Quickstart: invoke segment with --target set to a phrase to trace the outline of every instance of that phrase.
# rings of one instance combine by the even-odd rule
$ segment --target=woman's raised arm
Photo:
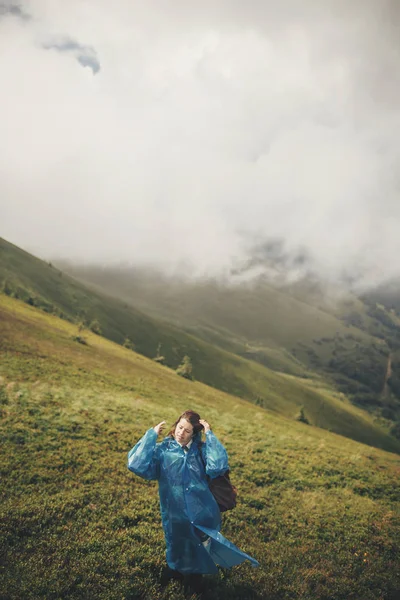
[[[145,479],[150,480],[159,479],[159,474],[160,460],[157,443],[156,445],[158,434],[162,429],[163,422],[155,427],[148,430],[145,434],[130,451],[128,454],[128,469],[137,475]]]
[[[209,427],[207,422],[202,422],[202,423],[206,432],[206,442],[202,445],[201,450],[205,466],[206,473],[209,477],[214,478],[219,476],[226,472],[229,469],[227,452],[224,447]]]

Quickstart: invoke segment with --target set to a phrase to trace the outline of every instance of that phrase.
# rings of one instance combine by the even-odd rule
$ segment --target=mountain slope
[[[332,315],[273,287],[264,281],[234,285],[214,280],[189,281],[183,277],[167,277],[158,272],[138,269],[76,265],[69,263],[61,263],[64,269],[83,281],[97,285],[101,289],[161,317],[166,318],[183,326],[211,327],[223,330],[238,338],[265,344],[266,346],[291,348],[300,340],[307,344],[316,338],[348,333],[349,328]]]
[[[224,381],[229,381],[229,389],[237,389],[239,396],[246,397],[246,393],[250,391],[254,396],[254,400],[258,405],[290,418],[294,417],[300,406],[304,406],[307,417],[312,424],[341,434],[356,440],[395,452],[400,451],[400,443],[378,426],[368,414],[353,406],[344,398],[334,392],[321,382],[314,381],[306,382],[301,379],[273,372],[259,365],[219,351],[221,357],[226,359],[219,368],[223,369],[222,382],[214,388],[223,389]],[[87,346],[75,342],[76,331],[74,326],[53,316],[42,314],[35,309],[7,297],[0,295],[0,315],[2,363],[2,369],[14,378],[19,374],[10,370],[16,355],[21,357],[21,363],[25,360],[27,365],[35,365],[30,379],[35,380],[41,377],[41,361],[37,362],[32,352],[26,349],[28,338],[33,347],[44,336],[41,346],[42,350],[41,358],[47,363],[50,357],[63,365],[68,373],[68,355],[73,347],[75,352],[84,362],[86,356],[92,356],[88,351],[88,347],[102,345],[105,339],[93,334],[86,334]],[[48,328],[42,326],[49,322],[58,329],[59,339],[56,344],[50,340],[46,340]],[[97,363],[88,358],[85,363],[93,377],[104,378],[105,374],[99,371]],[[166,367],[160,366],[160,379],[163,374],[180,378]],[[216,372],[212,372],[206,378],[212,380]],[[121,381],[126,377],[121,370]]]
[[[301,369],[311,369],[331,381],[356,404],[370,411],[393,426],[393,422],[400,422],[400,318],[382,308],[367,305],[360,299],[333,286],[329,287],[311,279],[277,288],[260,278],[250,283],[236,283],[211,280],[193,281],[181,276],[168,277],[157,272],[135,268],[102,267],[65,264],[67,270],[86,283],[113,294],[131,304],[180,326],[200,337],[232,352],[258,362],[276,370],[301,376]],[[392,369],[388,388],[385,381],[390,360]]]
[[[37,259],[8,243],[0,241],[0,283],[9,295],[15,295],[29,304],[33,304],[55,314],[61,313],[71,321],[85,319],[98,321],[104,336],[121,344],[127,336],[134,342],[137,351],[149,357],[154,357],[160,344],[167,365],[175,369],[186,353],[192,358],[195,378],[218,389],[234,394],[289,417],[294,418],[302,405],[310,423],[376,446],[391,450],[397,449],[398,445],[370,416],[339,397],[333,389],[326,388],[323,392],[314,390],[297,378],[288,378],[252,360],[248,360],[202,340],[170,324],[154,319],[118,300],[94,292],[52,266]],[[304,372],[309,378],[314,376],[304,368]],[[75,326],[75,337],[81,334]],[[6,318],[2,327],[7,327]],[[244,347],[244,354],[250,349]]]
[[[224,516],[222,533],[261,562],[256,570],[245,564],[214,577],[205,577],[202,600],[260,600],[264,598],[289,598],[323,600],[330,598],[361,598],[371,600],[395,598],[399,588],[398,555],[400,528],[398,505],[398,479],[399,457],[317,428],[298,423],[197,382],[189,382],[162,366],[90,332],[87,347],[74,341],[75,325],[4,295],[0,297],[0,432],[2,448],[0,512],[3,568],[0,573],[0,592],[6,598],[95,598],[101,600],[140,598],[147,600],[182,600],[187,596],[177,582],[163,583],[164,546],[156,484],[134,477],[126,468],[127,452],[148,428],[165,418],[169,426],[183,410],[191,407],[207,418],[229,453],[231,476],[239,491],[237,508]]]

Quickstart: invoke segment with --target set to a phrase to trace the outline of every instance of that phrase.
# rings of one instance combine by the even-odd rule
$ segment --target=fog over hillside
[[[264,250],[272,247],[285,269],[295,277],[311,270],[332,280],[345,277],[366,286],[400,274],[398,258],[400,251],[400,149],[397,136],[400,129],[400,3],[395,0],[324,0],[240,1],[148,0],[144,2],[93,0],[53,0],[0,0],[0,111],[3,116],[0,139],[0,236],[42,257],[106,263],[156,264],[167,270],[214,275],[250,267],[261,270]]]

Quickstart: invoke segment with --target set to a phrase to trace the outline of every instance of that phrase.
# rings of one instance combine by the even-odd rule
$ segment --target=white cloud
[[[397,256],[400,250],[399,151],[398,143],[400,78],[397,74],[399,43],[393,33],[399,13],[391,2],[322,2],[287,2],[231,2],[150,1],[140,4],[124,0],[57,1],[36,0],[22,4],[29,20],[10,15],[0,17],[0,108],[3,118],[0,140],[0,235],[47,258],[59,256],[88,260],[157,262],[167,267],[189,261],[195,270],[216,273],[242,257],[252,237],[283,238],[287,249],[306,248],[320,271],[337,275],[342,269],[365,268],[374,278],[398,272]],[[102,69],[96,74],[79,64],[74,53],[47,51],[42,45],[53,39],[71,39],[96,53]]]

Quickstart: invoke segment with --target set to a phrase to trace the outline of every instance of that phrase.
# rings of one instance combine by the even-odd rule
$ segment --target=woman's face
[[[180,444],[185,445],[192,439],[193,435],[193,427],[190,422],[183,418],[178,423],[176,426],[174,436],[175,434],[175,438]]]

